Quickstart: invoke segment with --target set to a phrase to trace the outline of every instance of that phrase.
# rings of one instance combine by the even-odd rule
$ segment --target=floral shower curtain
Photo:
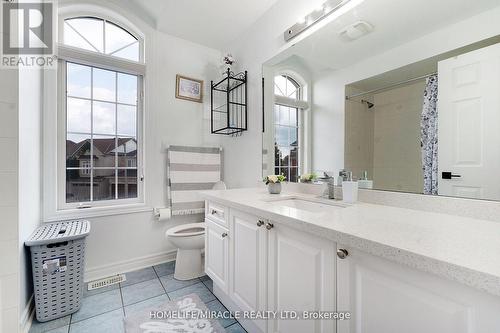
[[[438,78],[436,74],[427,78],[426,83],[426,87],[424,91],[424,97],[423,108],[421,118],[421,136],[422,162],[424,181],[424,194],[438,195],[438,112],[437,108],[438,92]]]

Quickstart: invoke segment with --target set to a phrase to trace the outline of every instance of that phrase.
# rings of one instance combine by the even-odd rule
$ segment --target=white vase
[[[280,194],[282,188],[281,183],[274,183],[270,182],[268,185],[268,190],[270,194]]]

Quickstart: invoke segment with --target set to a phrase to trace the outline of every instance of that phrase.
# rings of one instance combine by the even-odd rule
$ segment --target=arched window
[[[60,178],[59,183],[65,185],[58,188],[58,210],[79,207],[109,206],[143,202],[143,174],[142,133],[143,77],[145,70],[144,58],[142,49],[143,41],[138,35],[118,23],[94,15],[60,16],[59,77],[59,110],[60,118],[58,136],[60,143],[58,165]]]
[[[85,16],[83,17],[73,17],[64,19],[63,38],[63,43],[66,45],[90,51],[134,61],[140,61],[140,43],[139,38],[119,25],[104,19],[96,17]]]
[[[294,79],[288,75],[284,74],[285,75],[279,75],[275,77],[274,87],[275,87],[274,91],[275,95],[299,100],[302,99],[300,86],[298,82]]]
[[[302,122],[301,104],[299,103],[303,98],[303,88],[298,81],[287,74],[274,76],[274,93],[275,97],[274,114],[274,130],[275,174],[284,174],[289,182],[297,182],[300,176],[301,170],[301,152],[300,143],[302,135]]]

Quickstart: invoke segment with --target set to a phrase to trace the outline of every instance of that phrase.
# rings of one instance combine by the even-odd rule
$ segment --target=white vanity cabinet
[[[228,230],[221,226],[221,220],[217,223],[207,214],[206,251],[205,257],[206,273],[214,280],[214,292],[230,310],[251,311],[278,311],[282,310],[335,311],[335,257],[336,245],[332,242],[238,210],[230,208],[224,211],[229,213]],[[271,333],[278,332],[295,333],[335,332],[335,322],[331,320],[327,321],[307,320],[270,320],[241,320],[241,324],[251,333]],[[227,237],[222,237],[222,233],[227,233]]]
[[[285,310],[293,310],[298,312],[307,311],[335,311],[335,273],[336,247],[334,242],[280,224],[274,223],[269,233],[268,270],[268,294],[269,310],[276,311]],[[308,320],[276,320],[268,322],[270,332],[307,333],[335,332],[335,320]]]
[[[205,271],[217,285],[222,290],[227,293],[229,286],[229,240],[228,229],[224,228],[218,223],[207,217],[205,220],[206,224],[205,239]]]
[[[208,204],[215,209],[207,214],[206,251],[206,273],[214,280],[214,292],[227,308],[233,311],[298,311],[335,311],[352,313],[350,320],[287,320],[283,319],[255,320],[239,320],[249,333],[402,333],[419,333],[423,332],[440,333],[481,333],[500,332],[500,298],[454,281],[348,247],[338,245],[332,240],[294,228],[285,223],[278,223],[235,209]]]
[[[267,310],[267,261],[268,231],[265,227],[265,221],[255,216],[232,209],[230,211],[230,229],[229,272],[229,296],[241,311],[263,311]],[[263,320],[255,320],[254,322],[262,332],[266,332],[266,326],[267,322]]]
[[[339,249],[345,249],[349,252],[345,259],[337,259],[337,290],[338,296],[337,311],[351,311],[352,319],[338,322],[338,333],[420,333],[425,332],[448,333],[467,333],[500,332],[500,303],[498,298],[452,281],[402,265],[356,250],[339,246]]]

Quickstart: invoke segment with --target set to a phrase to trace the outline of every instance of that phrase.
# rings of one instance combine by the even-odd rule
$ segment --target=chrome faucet
[[[343,169],[339,171],[339,181],[341,177],[343,181],[347,181],[348,180],[349,172],[347,170]]]
[[[335,178],[331,176],[326,172],[323,172],[323,177],[320,179],[325,181],[327,186],[326,191],[325,191],[328,198],[329,199],[335,199]]]

